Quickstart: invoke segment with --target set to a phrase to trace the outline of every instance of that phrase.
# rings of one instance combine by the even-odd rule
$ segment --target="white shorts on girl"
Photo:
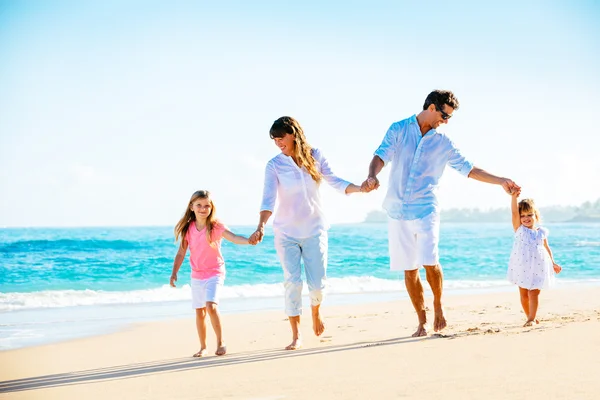
[[[439,241],[440,219],[439,213],[434,212],[421,219],[407,220],[400,220],[389,218],[388,225],[389,252],[390,254],[390,269],[394,271],[410,270],[414,270],[424,265],[435,265],[439,264],[439,256],[438,245]]]
[[[224,283],[224,278],[221,276],[216,276],[206,279],[197,279],[191,278],[192,306],[194,309],[205,308],[207,302],[219,303],[219,299]]]

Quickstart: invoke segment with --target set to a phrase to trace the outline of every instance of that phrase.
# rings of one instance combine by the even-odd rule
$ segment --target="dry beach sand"
[[[336,399],[600,399],[600,286],[570,286],[542,292],[538,317],[542,323],[532,328],[523,328],[524,316],[520,308],[517,291],[467,295],[446,295],[445,302],[449,326],[442,333],[423,338],[412,338],[416,317],[408,299],[384,303],[323,307],[327,331],[319,338],[312,335],[309,316],[303,319],[304,348],[297,351],[281,350],[290,340],[289,325],[281,311],[223,316],[229,355],[196,359],[190,357],[198,348],[192,311],[189,319],[139,324],[117,333],[41,346],[0,352],[0,399]],[[214,354],[214,336],[209,327],[209,352]]]

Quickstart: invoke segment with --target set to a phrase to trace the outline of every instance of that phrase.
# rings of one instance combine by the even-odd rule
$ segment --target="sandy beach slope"
[[[50,345],[0,352],[0,399],[314,399],[600,399],[600,286],[581,286],[556,289],[542,293],[539,317],[542,323],[532,328],[523,328],[524,316],[520,308],[517,291],[460,296],[447,295],[445,301],[449,326],[443,333],[416,339],[411,337],[417,319],[407,299],[386,303],[324,307],[327,330],[321,338],[312,336],[308,317],[303,322],[304,348],[294,352],[281,350],[289,341],[288,324],[282,311],[223,316],[229,354],[223,357],[190,358],[198,347],[193,318],[136,325],[122,332]],[[209,351],[214,352],[214,337],[209,328]]]

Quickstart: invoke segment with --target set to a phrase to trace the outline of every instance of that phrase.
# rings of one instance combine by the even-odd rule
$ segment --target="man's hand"
[[[361,185],[361,192],[363,192],[367,193],[373,190],[374,190],[378,189],[380,185],[378,179],[375,177],[368,177]]]
[[[504,189],[507,194],[511,195],[516,191],[520,192],[521,188],[520,186],[519,186],[513,181],[507,178],[504,178],[503,182],[501,184],[502,188]]]

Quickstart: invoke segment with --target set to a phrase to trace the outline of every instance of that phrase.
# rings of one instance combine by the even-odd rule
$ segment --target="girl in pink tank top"
[[[192,305],[196,312],[196,323],[200,344],[200,350],[192,357],[202,357],[207,355],[206,334],[206,315],[209,315],[217,340],[217,349],[215,354],[219,356],[226,354],[226,346],[223,339],[220,315],[218,311],[219,293],[223,285],[225,274],[225,265],[221,252],[222,237],[236,244],[249,244],[248,238],[234,234],[223,224],[216,219],[216,209],[208,191],[200,190],[193,193],[183,216],[175,227],[175,239],[180,242],[179,249],[175,257],[172,273],[170,279],[170,284],[173,288],[177,279],[177,274],[183,262],[188,248],[190,252],[192,300]]]

